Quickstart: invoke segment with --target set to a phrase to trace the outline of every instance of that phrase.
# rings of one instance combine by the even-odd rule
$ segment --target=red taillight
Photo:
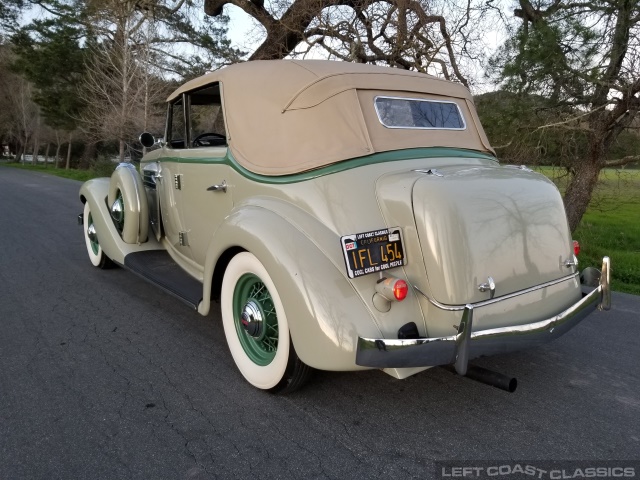
[[[387,277],[379,280],[376,285],[377,292],[389,301],[393,300],[400,301],[404,300],[408,294],[408,284],[404,280],[393,277]]]
[[[573,240],[573,244],[574,254],[575,255],[577,256],[580,252],[580,245],[578,241],[577,240]]]
[[[396,300],[401,301],[405,299],[408,293],[408,287],[407,283],[403,280],[399,279],[394,283],[393,288],[393,293]]]

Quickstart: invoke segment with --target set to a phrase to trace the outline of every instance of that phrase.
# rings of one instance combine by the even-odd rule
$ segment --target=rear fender
[[[87,181],[82,185],[79,193],[80,199],[83,204],[88,202],[90,207],[93,220],[96,230],[98,236],[98,240],[103,251],[109,258],[120,265],[124,265],[124,257],[130,253],[146,250],[162,249],[159,243],[152,239],[142,245],[125,243],[120,236],[111,218],[107,204],[107,200],[110,184],[110,178],[98,178]]]
[[[208,253],[205,268],[205,298],[199,312],[205,314],[209,311],[211,283],[217,262],[231,249],[243,249],[255,255],[267,269],[284,304],[294,346],[299,357],[308,365],[325,370],[355,370],[363,368],[355,365],[355,356],[358,336],[365,332],[380,332],[375,323],[369,310],[346,277],[314,242],[298,228],[277,213],[254,205],[243,207],[230,215],[215,234]]]

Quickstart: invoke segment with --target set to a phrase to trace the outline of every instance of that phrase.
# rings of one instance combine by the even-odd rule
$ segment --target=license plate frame
[[[391,227],[382,229],[341,236],[340,241],[346,268],[349,278],[356,278],[366,275],[380,272],[406,265],[406,258],[401,227]]]

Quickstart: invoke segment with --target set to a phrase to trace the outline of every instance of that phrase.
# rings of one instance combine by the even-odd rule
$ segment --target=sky
[[[226,5],[224,8],[225,13],[229,16],[230,20],[228,26],[228,36],[234,47],[247,51],[255,50],[260,43],[259,39],[255,38],[255,33],[251,33],[254,29],[253,22],[247,14],[239,8],[233,5]]]

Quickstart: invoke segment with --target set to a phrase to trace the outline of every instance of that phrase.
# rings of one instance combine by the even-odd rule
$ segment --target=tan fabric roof
[[[419,73],[385,67],[344,62],[315,60],[274,60],[270,61],[255,61],[233,65],[190,81],[179,88],[168,98],[169,102],[183,93],[214,82],[221,82],[230,148],[235,158],[246,168],[254,172],[267,175],[282,175],[296,173],[352,158],[395,149],[422,147],[454,147],[493,152],[478,120],[470,93],[464,86]],[[443,99],[457,103],[465,117],[466,129],[462,131],[391,129],[384,127],[379,121],[372,101],[376,95],[407,96],[414,98]]]

